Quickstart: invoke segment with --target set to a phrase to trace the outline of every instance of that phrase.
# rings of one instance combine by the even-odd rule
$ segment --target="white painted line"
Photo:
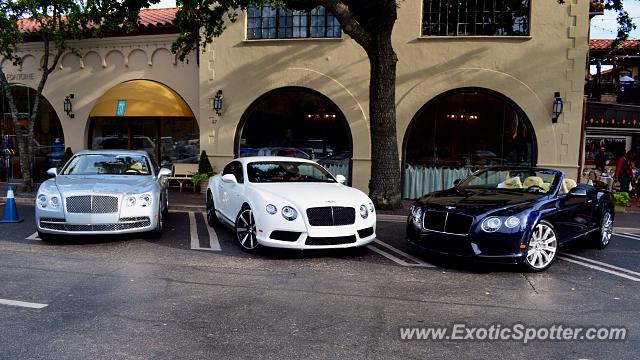
[[[205,220],[205,224],[207,228],[209,235],[210,246],[211,250],[216,251],[221,251],[221,247],[218,238],[217,234],[214,228],[210,226],[206,222],[206,212],[203,212],[202,214]]]
[[[563,256],[557,257],[562,260],[577,264],[585,267],[604,272],[628,279],[633,281],[640,282],[640,278],[638,278],[616,271],[612,270],[592,264],[584,262],[567,257]]]
[[[0,299],[0,305],[5,305],[23,307],[27,308],[40,309],[48,306],[48,304],[35,303],[27,302],[12,300],[4,299]]]
[[[189,218],[190,234],[191,245],[191,249],[199,249],[199,241],[197,233],[197,226],[194,212],[189,212],[188,214]]]
[[[640,241],[640,236],[634,236],[633,234],[623,233],[614,233],[614,235],[615,235],[626,238],[638,241]]]
[[[375,243],[385,247],[388,249],[393,251],[399,254],[408,259],[413,261],[422,266],[427,267],[436,267],[433,265],[425,262],[417,258],[398,249],[378,239],[373,240]]]
[[[41,241],[41,239],[39,237],[37,232],[36,231],[28,237],[24,239],[28,240]]]
[[[606,263],[591,259],[572,254],[564,253],[562,253],[563,256],[567,256],[575,259],[584,261],[592,263],[610,268],[616,270],[628,273],[632,275],[640,277],[640,272],[633,271],[625,268],[620,267]]]
[[[395,215],[377,214],[376,216],[376,220],[382,222],[388,222],[405,223],[407,220],[407,216],[401,215]]]
[[[386,252],[371,245],[367,245],[367,248],[391,260],[403,266],[410,266],[410,264],[405,261],[398,258],[393,255]]]

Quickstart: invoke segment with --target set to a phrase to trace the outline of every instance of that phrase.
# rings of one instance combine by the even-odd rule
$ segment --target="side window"
[[[243,183],[244,181],[244,177],[242,165],[241,163],[235,162],[236,165],[233,170],[233,173],[236,178],[238,183]]]
[[[222,175],[231,174],[233,174],[233,170],[235,162],[232,162],[225,166],[223,170]]]

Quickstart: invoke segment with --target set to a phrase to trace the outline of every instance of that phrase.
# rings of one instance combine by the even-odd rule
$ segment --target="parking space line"
[[[218,251],[220,251],[220,247],[218,243],[218,249],[213,248],[213,246],[210,248],[206,248],[200,247],[200,244],[197,231],[197,223],[195,217],[195,212],[189,212],[189,221],[190,233],[191,249],[194,250]],[[210,239],[211,242],[211,233],[209,233]],[[212,246],[214,244],[210,242]],[[217,235],[216,238],[217,241]]]
[[[425,262],[417,258],[398,249],[376,238],[374,241],[375,243],[380,245],[399,254],[408,259],[413,261],[418,264],[424,267],[436,267],[433,265]]]
[[[562,253],[563,256],[567,256],[575,259],[584,261],[592,263],[599,265],[616,270],[628,273],[632,275],[640,277],[640,272],[633,271],[625,268],[620,267],[606,263],[591,259],[572,254],[566,253]]]
[[[39,237],[37,232],[35,232],[29,236],[25,238],[26,240],[41,241],[41,239]]]
[[[615,235],[626,238],[638,241],[640,241],[640,236],[634,234],[624,233],[614,233],[614,235]]]
[[[640,282],[640,278],[635,277],[615,270],[603,267],[587,262],[560,255],[558,258],[562,260],[567,261],[579,265],[596,270],[604,272],[624,278],[637,282]],[[613,266],[612,265],[601,263],[609,267]]]
[[[0,299],[0,305],[5,305],[23,307],[27,308],[40,309],[48,306],[48,304],[36,303],[26,302],[14,300],[4,299]]]
[[[391,260],[398,264],[402,265],[403,266],[410,266],[419,265],[417,264],[411,264],[391,254],[371,245],[367,245],[367,248]]]
[[[211,250],[216,251],[221,251],[221,247],[218,238],[217,234],[214,228],[210,226],[207,222],[206,212],[203,212],[202,214],[205,220],[205,224],[207,228],[209,236],[209,241]]]

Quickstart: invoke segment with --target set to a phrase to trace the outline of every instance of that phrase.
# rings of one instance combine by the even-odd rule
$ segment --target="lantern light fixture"
[[[223,101],[223,92],[220,88],[213,99],[213,107],[215,111],[218,116],[221,116],[221,113]]]
[[[70,95],[66,96],[63,104],[63,108],[67,115],[68,116],[73,119],[75,116],[75,115],[71,113],[73,109],[71,99],[74,99],[74,94],[68,94]]]
[[[560,95],[560,92],[555,92],[554,95],[554,99],[552,109],[554,116],[552,119],[552,123],[557,123],[558,119],[558,118],[563,111],[563,101]]]

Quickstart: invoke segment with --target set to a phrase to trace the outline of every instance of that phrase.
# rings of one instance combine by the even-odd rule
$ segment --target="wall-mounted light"
[[[558,118],[563,111],[563,101],[561,97],[560,96],[560,92],[555,92],[554,95],[554,99],[552,109],[554,116],[552,119],[552,123],[557,123],[558,119]]]
[[[220,90],[218,90],[214,98],[213,99],[213,108],[218,116],[221,116],[221,111],[223,103],[223,92],[220,88]]]
[[[75,98],[74,97],[74,94],[69,94],[67,97],[66,95],[63,105],[64,110],[69,117],[73,119],[76,116],[70,112],[72,112],[72,106],[71,99]]]

